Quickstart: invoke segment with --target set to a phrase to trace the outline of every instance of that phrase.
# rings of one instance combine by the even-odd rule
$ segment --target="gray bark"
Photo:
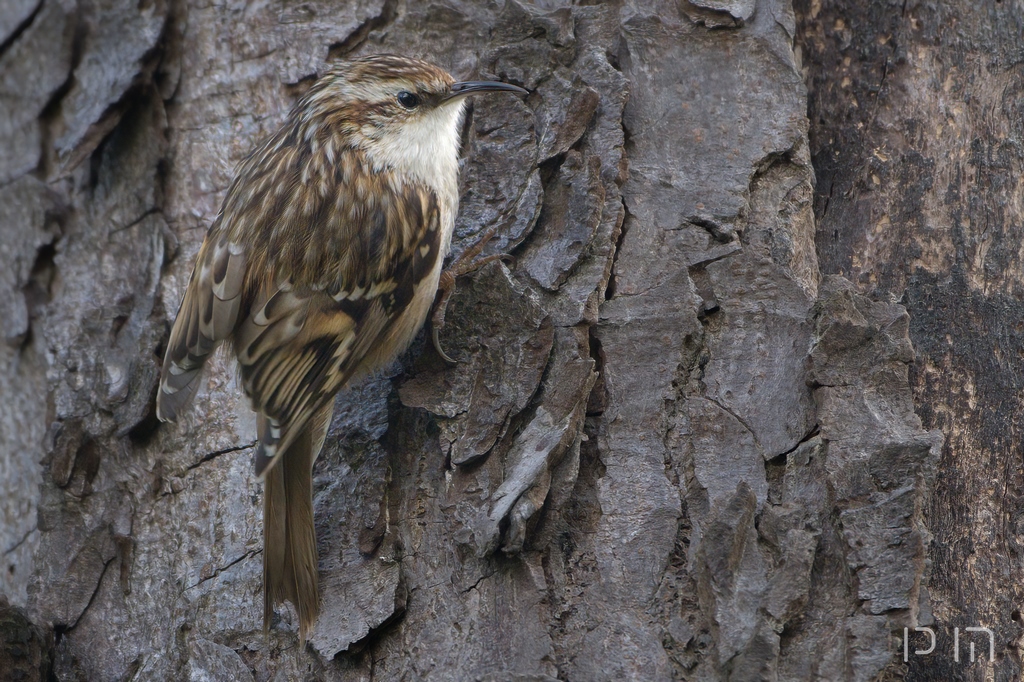
[[[842,274],[877,296],[901,301],[910,314],[910,337],[917,352],[909,371],[914,402],[927,429],[940,429],[946,435],[931,504],[924,508],[933,537],[925,579],[933,614],[923,612],[921,620],[937,633],[936,654],[910,657],[903,673],[911,680],[1021,680],[1021,656],[1024,549],[1024,471],[1021,467],[1021,321],[1024,311],[1020,300],[1024,115],[1024,7],[1020,2],[946,3],[898,2],[839,3],[797,2],[810,98],[811,147],[818,178],[815,201],[818,251],[823,271]],[[989,662],[986,635],[970,635],[965,628],[982,626],[994,632],[994,661]],[[923,633],[911,639],[911,648],[925,650],[929,639]],[[973,641],[981,662],[970,664],[968,642]],[[956,628],[960,631],[960,661],[954,659]]]
[[[208,4],[184,0],[17,0],[0,5],[0,398],[0,675],[66,680],[478,679],[483,680],[870,680],[902,674],[902,628],[934,623],[927,585],[959,619],[985,588],[978,578],[1003,581],[983,599],[988,614],[1013,596],[994,562],[966,571],[964,549],[928,550],[933,536],[953,543],[971,532],[956,512],[957,482],[936,467],[961,462],[972,442],[956,417],[968,390],[977,419],[989,419],[1007,393],[978,391],[988,373],[1012,365],[1015,346],[990,338],[1003,360],[935,379],[939,319],[905,291],[947,292],[877,279],[900,270],[871,248],[873,188],[823,149],[865,174],[879,110],[898,118],[907,102],[854,110],[836,91],[851,38],[835,27],[843,12],[816,2],[796,15],[787,0],[712,0],[592,5],[397,1]],[[318,71],[333,59],[382,51],[426,57],[465,77],[500,78],[531,89],[529,99],[477,98],[466,124],[457,253],[491,225],[501,226],[486,252],[514,254],[459,281],[441,343],[460,363],[448,367],[422,339],[388,371],[340,395],[327,442],[314,471],[323,607],[321,621],[304,649],[289,609],[262,635],[260,484],[250,466],[256,423],[223,354],[181,424],[157,424],[152,407],[163,343],[200,244],[242,156],[278,124]],[[928,229],[923,199],[937,188],[900,181],[901,160],[888,151],[887,197],[917,218],[892,228],[908,242]],[[963,249],[928,260],[930,283],[965,269]],[[870,124],[853,145],[821,143],[832,122]],[[842,221],[824,207],[836,176],[855,187]],[[1019,171],[1019,146],[994,144],[1002,129],[985,129],[991,151]],[[1020,670],[1002,622],[999,676]],[[1009,297],[1012,252],[1006,247],[994,267]],[[880,12],[851,35],[872,45]],[[1012,437],[987,454],[1011,468]],[[927,110],[908,128],[924,133],[939,115]],[[1020,218],[1012,187],[1003,187],[1004,210]],[[917,137],[889,144],[909,156]],[[970,298],[956,327],[967,335]],[[903,64],[901,78],[925,78]],[[995,325],[999,306],[981,313]]]

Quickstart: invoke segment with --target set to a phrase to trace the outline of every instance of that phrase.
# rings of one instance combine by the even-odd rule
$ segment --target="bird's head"
[[[385,54],[378,54],[339,64],[333,68],[312,87],[306,98],[309,105],[304,110],[321,117],[328,129],[342,132],[377,162],[418,176],[425,181],[456,173],[460,126],[467,95],[484,92],[511,92],[526,96],[527,91],[517,86],[497,81],[457,81],[443,69],[423,60]]]

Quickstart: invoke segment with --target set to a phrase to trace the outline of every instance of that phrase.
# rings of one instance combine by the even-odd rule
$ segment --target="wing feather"
[[[314,282],[293,277],[286,286],[270,293],[265,304],[240,323],[235,339],[243,384],[256,410],[266,417],[256,457],[257,473],[263,474],[290,445],[312,417],[334,399],[335,394],[355,377],[375,368],[364,366],[371,355],[379,362],[379,347],[397,321],[405,314],[417,290],[417,284],[439,264],[440,251],[439,208],[436,196],[425,187],[410,186],[403,192],[373,203],[378,207],[357,226],[347,226],[351,250],[347,254],[359,253],[363,268],[338,267],[346,260],[336,257],[332,268]],[[309,247],[316,249],[316,239]]]
[[[335,172],[302,173],[312,164],[325,161],[303,157],[294,131],[284,130],[245,160],[227,195],[222,215],[207,234],[171,334],[158,399],[158,417],[173,420],[194,395],[204,361],[222,340],[231,339],[238,360],[244,389],[261,417],[256,470],[262,474],[306,425],[351,379],[374,369],[402,350],[423,321],[430,301],[417,300],[412,321],[407,313],[415,297],[432,299],[433,292],[417,285],[439,269],[443,249],[439,197],[425,185],[400,182],[392,172],[373,168],[361,152],[351,147],[336,153]]]
[[[211,228],[201,248],[171,332],[164,360],[160,387],[157,398],[157,417],[163,421],[174,420],[191,400],[198,388],[201,372],[206,360],[220,342],[228,338],[237,324],[241,307],[247,260],[245,250],[241,245],[230,242],[218,219]]]

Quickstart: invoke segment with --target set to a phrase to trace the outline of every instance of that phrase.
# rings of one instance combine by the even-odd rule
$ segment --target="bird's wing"
[[[442,254],[441,217],[436,194],[422,184],[400,183],[382,172],[380,180],[366,189],[343,184],[318,195],[308,213],[310,220],[291,227],[291,236],[275,245],[275,236],[280,230],[266,232],[267,243],[255,250],[268,254],[263,277],[250,312],[239,324],[234,339],[243,385],[256,410],[266,417],[256,456],[256,473],[262,475],[286,449],[305,425],[353,376],[377,368],[365,366],[368,355],[380,362],[380,345],[388,340],[388,332],[412,302],[419,283],[429,277]],[[304,247],[295,251],[297,239]]]
[[[236,326],[242,301],[242,294],[247,262],[245,250],[242,246],[229,240],[218,219],[211,228],[201,248],[173,326],[165,355],[157,401],[157,417],[163,421],[174,420],[191,399],[197,390],[201,371],[206,359],[219,343],[228,337]]]
[[[286,126],[244,160],[227,194],[221,214],[206,237],[171,334],[158,397],[158,417],[173,420],[195,392],[202,364],[219,342],[231,337],[239,363],[243,385],[255,409],[265,417],[256,459],[260,475],[284,451],[310,418],[355,374],[376,369],[367,365],[367,355],[380,362],[403,348],[386,348],[389,330],[412,302],[419,283],[433,272],[443,250],[440,205],[435,192],[422,184],[405,182],[390,170],[375,168],[357,148],[338,150],[320,140],[304,139],[298,123]]]
[[[255,252],[247,236],[267,230],[266,188],[274,178],[286,179],[298,159],[294,136],[288,137],[281,130],[243,161],[227,193],[222,210],[210,228],[201,247],[173,325],[165,354],[157,400],[157,416],[162,421],[174,421],[196,393],[205,361],[217,346],[231,335],[248,308]]]

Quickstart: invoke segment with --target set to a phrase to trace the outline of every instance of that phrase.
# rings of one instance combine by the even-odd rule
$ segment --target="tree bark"
[[[1020,465],[1010,415],[1017,413],[1013,226],[1021,217],[1020,19],[1018,5],[838,7],[838,3],[747,0],[596,4],[377,0],[215,4],[184,0],[13,0],[0,6],[0,397],[0,671],[58,680],[680,679],[731,680],[1016,679],[1021,616],[1015,609]],[[463,78],[499,78],[530,89],[528,99],[478,98],[466,118],[455,256],[492,225],[500,228],[485,252],[513,254],[459,281],[440,340],[459,364],[449,367],[422,338],[391,369],[341,394],[314,479],[323,609],[311,640],[300,648],[294,612],[282,607],[267,636],[262,633],[260,485],[251,468],[256,424],[226,354],[216,356],[196,400],[180,424],[158,424],[152,405],[164,342],[196,254],[241,158],[272,130],[329,61],[376,51],[425,57]],[[966,626],[995,629],[997,661],[966,663]],[[918,625],[939,633],[935,654],[902,659],[904,627],[914,648],[926,645]],[[961,627],[961,661],[953,661],[952,627]]]
[[[935,654],[909,657],[905,672],[907,680],[1018,680],[1022,673],[1021,570],[1024,565],[1024,471],[1020,457],[1021,431],[1020,321],[1024,313],[1020,299],[1024,137],[1024,10],[1018,2],[947,3],[897,2],[844,3],[796,2],[810,97],[811,148],[818,179],[815,198],[818,252],[823,272],[842,274],[878,297],[901,301],[910,314],[910,336],[917,354],[909,369],[914,402],[926,428],[942,430],[944,441],[934,494],[925,510],[933,535],[925,577],[933,611],[919,619],[938,636]],[[994,633],[994,660],[989,663],[986,636],[967,633],[968,627],[986,627]],[[927,649],[928,637],[921,633],[911,640],[913,649]],[[980,662],[970,664],[967,641],[974,641]],[[954,659],[956,628],[960,628],[960,661]]]

